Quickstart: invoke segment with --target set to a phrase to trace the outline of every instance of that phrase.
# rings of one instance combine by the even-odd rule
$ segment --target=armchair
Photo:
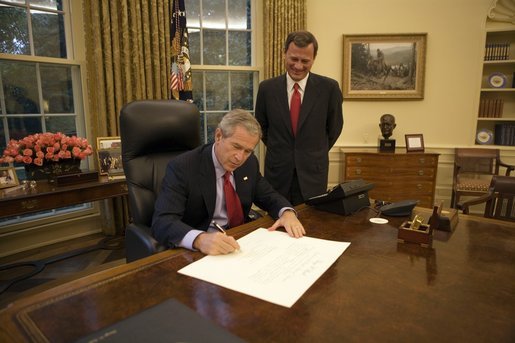
[[[481,196],[475,199],[469,200],[462,203],[458,203],[458,208],[462,210],[464,214],[468,214],[470,206],[485,203],[484,217],[511,221],[515,221],[515,177],[503,176],[493,176],[488,193]]]
[[[176,156],[200,145],[200,115],[196,106],[187,102],[175,100],[141,100],[129,103],[122,108],[120,115],[120,132],[122,147],[122,160],[128,186],[129,209],[133,222],[127,226],[125,235],[126,257],[127,263],[151,255],[165,249],[151,235],[151,225],[155,202],[169,161]]]
[[[510,176],[511,171],[515,170],[515,166],[507,164],[501,161],[499,149],[477,148],[455,148],[455,157],[453,177],[453,184],[451,200],[451,207],[456,208],[456,204],[460,202],[461,196],[479,196],[485,194],[489,191],[489,186],[494,175],[500,175],[501,171],[500,167],[506,168],[504,176]]]

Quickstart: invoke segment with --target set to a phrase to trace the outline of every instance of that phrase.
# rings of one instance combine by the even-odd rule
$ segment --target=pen
[[[226,231],[215,221],[213,219],[212,223],[216,229],[217,229],[225,235],[226,235]]]

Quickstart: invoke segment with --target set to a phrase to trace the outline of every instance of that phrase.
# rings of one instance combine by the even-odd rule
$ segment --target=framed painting
[[[406,134],[405,137],[406,147],[406,151],[409,152],[424,152],[424,144],[423,135],[421,134]]]
[[[17,186],[19,185],[19,181],[14,167],[2,167],[4,168],[0,168],[0,189],[12,187]]]
[[[97,137],[97,154],[99,166],[98,165],[100,175],[107,175],[111,176],[116,175],[122,175],[124,174],[122,162],[121,151],[121,141],[120,137]]]
[[[423,99],[424,93],[425,62],[427,33],[412,33],[410,34],[377,34],[373,35],[361,34],[343,36],[343,93],[345,99]]]

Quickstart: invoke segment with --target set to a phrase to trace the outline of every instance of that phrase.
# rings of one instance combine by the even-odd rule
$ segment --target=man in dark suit
[[[263,130],[263,141],[267,147],[265,163],[265,177],[276,190],[296,205],[311,197],[324,193],[327,189],[329,161],[327,154],[340,135],[343,125],[342,103],[343,99],[338,83],[332,79],[309,72],[317,55],[318,45],[316,39],[311,33],[304,31],[289,33],[284,46],[284,57],[286,74],[261,82],[258,92],[255,114]],[[290,105],[295,103],[291,100],[296,88],[300,94],[300,110],[297,119],[293,120],[294,114],[290,112]]]
[[[227,206],[226,186],[231,186],[230,193],[236,191],[238,198],[238,210],[242,216],[238,225],[247,220],[253,202],[278,220],[268,229],[273,230],[283,226],[291,237],[302,237],[305,231],[290,203],[285,198],[275,191],[260,173],[257,159],[252,152],[261,138],[261,128],[255,118],[249,113],[243,110],[233,110],[224,116],[215,132],[215,142],[200,147],[176,157],[169,163],[155,207],[152,226],[153,236],[166,247],[183,247],[200,251],[206,254],[227,254],[240,248],[234,238],[221,232],[217,225],[227,228],[232,217],[230,206]]]

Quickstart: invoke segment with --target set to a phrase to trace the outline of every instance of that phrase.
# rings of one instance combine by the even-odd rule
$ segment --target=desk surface
[[[409,341],[474,341],[513,342],[515,338],[515,224],[462,216],[454,233],[436,231],[432,248],[397,242],[397,228],[405,218],[392,218],[387,225],[371,224],[367,219],[375,214],[368,210],[344,217],[301,206],[298,215],[312,237],[351,242],[350,247],[342,255],[290,309],[286,308],[176,273],[178,269],[202,257],[201,253],[182,250],[166,251],[148,258],[85,277],[15,302],[0,312],[0,341],[47,340],[52,342],[71,341],[170,298],[177,300],[236,335],[250,342]],[[266,217],[231,230],[237,238],[258,227],[268,227],[272,221]]]

